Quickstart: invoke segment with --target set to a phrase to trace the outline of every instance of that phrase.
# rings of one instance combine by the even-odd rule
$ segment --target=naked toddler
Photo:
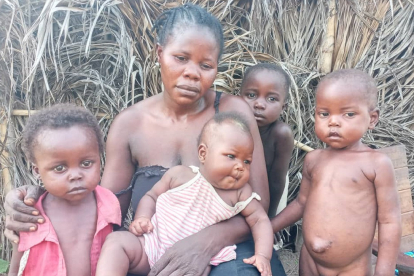
[[[348,69],[335,71],[321,80],[316,93],[315,130],[317,137],[326,144],[327,148],[313,151],[307,154],[304,163],[300,191],[297,198],[283,211],[272,220],[273,231],[277,231],[292,224],[303,217],[303,230],[304,244],[301,251],[300,262],[300,275],[348,275],[352,276],[371,275],[371,245],[378,221],[379,254],[374,275],[393,275],[401,237],[401,223],[399,202],[392,163],[386,155],[376,151],[363,144],[361,139],[368,129],[373,129],[379,118],[379,111],[376,107],[377,99],[377,90],[374,80],[368,75],[358,70]]]

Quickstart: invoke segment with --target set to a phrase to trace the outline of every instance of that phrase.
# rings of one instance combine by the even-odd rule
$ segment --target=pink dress
[[[156,212],[152,218],[151,221],[154,226],[153,232],[144,235],[145,241],[145,251],[148,257],[151,268],[167,250],[178,241],[198,232],[203,229],[218,222],[229,219],[242,211],[254,198],[260,201],[260,196],[254,192],[246,201],[238,202],[235,206],[231,206],[224,202],[217,193],[214,188],[200,173],[197,167],[190,166],[196,175],[193,179],[182,185],[166,192],[158,197],[156,205]],[[211,259],[210,264],[215,265],[232,260],[236,258],[235,245],[226,247]]]

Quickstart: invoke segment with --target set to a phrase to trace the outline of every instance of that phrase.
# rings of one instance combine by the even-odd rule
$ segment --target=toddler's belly
[[[342,268],[348,266],[367,252],[371,245],[375,230],[376,218],[376,204],[366,204],[361,210],[361,202],[357,202],[339,197],[335,199],[335,196],[331,195],[328,197],[322,197],[316,198],[309,197],[307,203],[303,217],[303,228],[304,242],[309,253],[317,264],[327,268]]]

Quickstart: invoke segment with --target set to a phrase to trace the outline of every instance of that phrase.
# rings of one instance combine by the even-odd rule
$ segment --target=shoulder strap
[[[191,168],[193,173],[197,174],[199,172],[199,168],[195,166],[190,165],[189,167]]]
[[[236,211],[234,212],[238,213],[245,209],[248,204],[254,199],[257,199],[259,202],[261,199],[261,198],[257,193],[253,192],[249,198],[248,198],[244,201],[239,202],[234,206],[236,209]]]
[[[219,113],[219,106],[220,100],[222,93],[223,92],[220,92],[216,91],[216,95],[214,103],[215,112],[216,114]]]

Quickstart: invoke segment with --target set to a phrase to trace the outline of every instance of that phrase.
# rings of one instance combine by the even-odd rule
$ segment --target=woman
[[[197,150],[197,138],[203,126],[216,112],[227,111],[237,111],[243,113],[248,119],[255,145],[250,181],[252,187],[262,198],[261,203],[266,211],[269,206],[269,191],[262,144],[255,120],[247,104],[240,98],[215,92],[210,89],[216,77],[218,64],[223,50],[223,34],[219,21],[201,8],[190,4],[165,11],[157,20],[154,26],[158,34],[157,55],[160,66],[164,92],[133,105],[119,114],[113,122],[108,135],[106,151],[106,163],[101,185],[111,190],[119,195],[123,216],[127,213],[130,201],[135,211],[139,200],[161,177],[168,168],[177,165],[189,165],[198,164]],[[156,263],[149,275],[201,275],[212,257],[223,247],[248,240],[250,229],[242,217],[237,216],[229,220],[209,227],[200,232],[177,243]],[[35,191],[26,187],[8,194],[5,205],[8,215],[6,227],[15,231],[28,231],[30,227],[37,227],[31,223],[17,223],[15,220],[33,222],[43,218],[17,213],[17,209],[27,214],[32,214],[35,210],[19,202],[26,198],[38,198]],[[254,266],[244,264],[242,259],[251,256],[254,251],[254,243],[250,240],[237,245],[237,260],[222,264],[212,270],[211,275],[260,275]],[[282,265],[275,253],[271,262],[273,275],[285,275]],[[19,238],[7,229],[6,236],[13,241]],[[31,199],[25,201],[26,205],[35,201]],[[14,217],[15,221],[10,221],[10,216]]]

